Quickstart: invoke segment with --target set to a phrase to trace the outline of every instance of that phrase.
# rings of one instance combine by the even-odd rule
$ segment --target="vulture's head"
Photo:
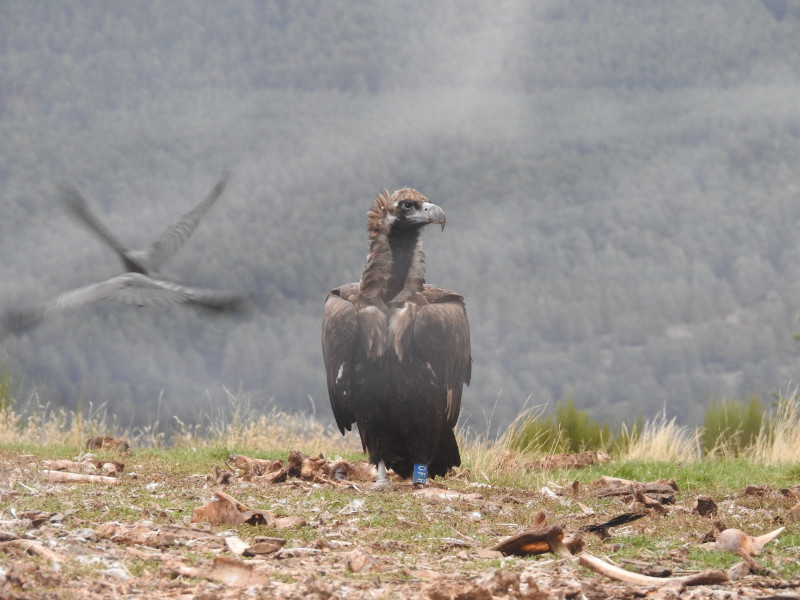
[[[411,188],[401,188],[390,195],[384,190],[381,195],[386,213],[386,217],[391,229],[396,231],[408,228],[418,228],[432,223],[440,224],[443,230],[446,222],[445,213],[442,208],[432,203],[421,193]]]

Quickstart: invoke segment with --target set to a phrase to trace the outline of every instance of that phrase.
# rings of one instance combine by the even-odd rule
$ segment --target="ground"
[[[786,518],[797,499],[770,487],[717,499],[719,512],[705,517],[694,510],[698,493],[677,492],[658,506],[637,506],[635,496],[599,494],[598,486],[544,477],[537,488],[502,487],[463,469],[420,490],[397,479],[390,490],[373,491],[363,464],[310,459],[292,472],[292,460],[249,462],[247,456],[185,460],[180,455],[142,451],[100,451],[71,456],[72,462],[50,463],[64,454],[45,450],[34,452],[0,450],[0,599],[198,598],[302,598],[306,600],[337,598],[423,598],[431,600],[577,598],[671,598],[800,597],[796,548],[792,548],[794,522]],[[612,580],[579,566],[577,558],[548,552],[529,556],[505,556],[492,547],[535,524],[558,524],[569,535],[633,510],[645,516],[613,528],[605,538],[582,531],[584,550],[628,570],[675,577],[712,569],[734,569],[735,579],[716,585],[639,585]],[[787,531],[756,557],[763,571],[755,575],[737,566],[741,558],[713,548],[714,529],[726,526],[769,530],[785,523]],[[233,508],[231,520],[207,512],[217,506]],[[59,481],[59,474],[78,470],[77,481]]]

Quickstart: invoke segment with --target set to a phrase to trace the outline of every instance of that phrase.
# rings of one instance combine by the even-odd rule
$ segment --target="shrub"
[[[766,411],[758,397],[754,395],[746,402],[734,400],[728,400],[712,403],[706,411],[702,436],[703,448],[706,454],[721,454],[725,456],[740,456],[755,442],[764,426],[768,426],[766,418]]]

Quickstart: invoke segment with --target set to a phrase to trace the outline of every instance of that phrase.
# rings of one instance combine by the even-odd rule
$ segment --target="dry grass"
[[[701,457],[701,429],[679,426],[674,418],[668,419],[663,411],[653,419],[646,422],[641,432],[633,431],[628,437],[628,442],[620,453],[619,460],[626,461],[643,461],[684,463],[698,461]]]
[[[95,407],[90,404],[87,410],[69,411],[63,408],[53,408],[34,394],[22,403],[10,402],[0,406],[0,444],[15,445],[69,446],[81,447],[89,437],[103,435],[127,439],[132,446],[158,448],[257,448],[264,452],[281,451],[291,448],[310,454],[351,453],[361,451],[357,434],[344,437],[336,430],[320,423],[309,415],[282,411],[272,408],[257,410],[248,396],[228,393],[228,404],[219,408],[214,414],[202,413],[197,423],[189,425],[174,417],[169,435],[157,421],[143,428],[122,428],[115,417],[108,412],[106,405]]]
[[[352,457],[361,453],[360,440],[356,431],[341,436],[335,427],[324,425],[308,414],[282,411],[273,408],[257,409],[249,396],[228,392],[227,405],[218,408],[214,414],[205,413],[193,424],[186,424],[174,418],[168,435],[157,422],[143,428],[124,429],[104,405],[76,411],[52,407],[34,394],[22,403],[13,399],[0,403],[0,445],[82,446],[87,438],[100,435],[126,438],[134,447],[206,449],[212,448],[253,449],[266,453],[296,449],[309,454],[339,455]],[[457,430],[464,471],[474,480],[504,484],[530,476],[530,470],[523,466],[558,451],[550,439],[533,440],[522,450],[514,447],[514,438],[527,421],[539,417],[542,410],[530,409],[522,413],[498,437],[463,427]],[[707,453],[702,452],[702,428],[679,425],[663,413],[644,423],[640,431],[627,432],[623,425],[623,441],[610,453],[616,461],[661,462],[686,464],[703,460],[732,458],[733,454],[726,450],[723,439]],[[796,450],[800,445],[800,396],[797,392],[781,396],[775,413],[764,425],[755,442],[738,455],[744,460],[764,465],[777,465],[797,462]]]
[[[749,450],[748,457],[753,461],[768,465],[777,465],[798,462],[797,453],[800,446],[800,404],[798,404],[798,392],[780,398],[775,415],[768,424],[763,425],[759,434],[754,443]]]

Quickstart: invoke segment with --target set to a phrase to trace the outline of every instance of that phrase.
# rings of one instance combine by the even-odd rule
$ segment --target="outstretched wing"
[[[194,288],[168,281],[148,277],[139,273],[127,273],[108,280],[65,292],[50,300],[21,309],[7,311],[2,318],[2,330],[6,333],[19,333],[58,313],[76,310],[99,301],[107,301],[143,307],[162,307],[174,304],[191,303],[215,310],[224,310],[238,307],[244,300],[240,295],[223,291]]]
[[[469,384],[471,376],[471,362],[470,335],[464,300],[461,296],[438,287],[426,285],[421,293],[429,303],[419,307],[416,313],[413,326],[413,341],[416,353],[431,366],[439,382],[443,385],[445,392],[443,399],[447,421],[449,427],[455,427],[459,417],[463,385]]]
[[[159,270],[163,263],[176,253],[194,232],[202,219],[223,192],[231,173],[226,170],[209,193],[200,203],[169,226],[145,252],[146,260],[148,267],[154,270]]]
[[[326,372],[329,397],[336,422],[341,434],[350,429],[355,421],[351,395],[352,358],[358,329],[358,320],[356,308],[347,298],[357,289],[357,284],[349,284],[333,290],[329,293],[323,309],[322,340],[323,356]]]
[[[69,184],[61,183],[58,187],[62,202],[74,217],[115,251],[123,262],[127,271],[145,273],[148,267],[137,262],[130,257],[130,252],[118,239],[102,221],[91,212],[86,201],[76,189]]]

